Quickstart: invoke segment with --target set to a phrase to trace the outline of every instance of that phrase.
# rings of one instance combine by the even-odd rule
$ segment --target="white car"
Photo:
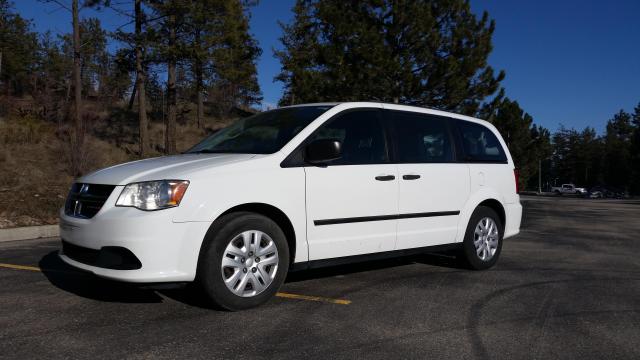
[[[588,193],[587,192],[586,188],[577,187],[573,184],[562,184],[562,186],[560,187],[552,187],[551,190],[555,195],[572,194],[581,195],[585,195]]]
[[[175,282],[197,282],[213,303],[233,311],[257,306],[273,296],[284,281],[288,271],[428,251],[455,249],[471,269],[488,269],[498,261],[503,239],[519,233],[522,211],[517,188],[517,172],[503,139],[492,124],[470,117],[416,107],[376,103],[355,102],[351,103],[298,105],[265,112],[238,121],[202,141],[185,154],[136,161],[103,169],[77,179],[60,214],[61,257],[66,263],[105,278],[138,283]]]

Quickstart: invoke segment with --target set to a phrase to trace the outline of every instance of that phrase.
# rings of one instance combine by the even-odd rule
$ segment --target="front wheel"
[[[205,238],[198,265],[197,282],[207,298],[214,304],[231,311],[241,310],[261,305],[274,296],[286,277],[289,264],[289,249],[284,233],[274,221],[264,216],[253,213],[237,213],[228,215],[214,222],[212,229]]]
[[[499,217],[495,211],[489,207],[479,206],[474,212],[471,217],[467,227],[463,244],[463,248],[460,255],[465,265],[469,268],[477,270],[482,270],[490,268],[496,263],[501,252],[503,235],[503,225]]]

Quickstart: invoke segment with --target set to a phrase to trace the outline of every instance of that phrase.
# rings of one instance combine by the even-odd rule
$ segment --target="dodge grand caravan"
[[[500,255],[503,239],[518,234],[522,212],[517,187],[517,172],[503,139],[491,123],[460,115],[414,107],[375,103],[303,104],[264,112],[236,122],[202,141],[184,154],[136,161],[103,169],[77,179],[60,214],[61,258],[68,264],[106,278],[135,283],[195,282],[211,302],[233,311],[263,304],[276,293],[289,271],[427,251],[453,250],[470,269],[487,269],[494,265]]]

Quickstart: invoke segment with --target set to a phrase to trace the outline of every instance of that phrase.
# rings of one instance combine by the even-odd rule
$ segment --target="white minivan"
[[[517,173],[507,148],[496,128],[486,121],[430,109],[380,103],[354,102],[350,103],[297,105],[269,111],[239,120],[205,139],[184,154],[136,161],[103,169],[77,179],[60,214],[61,258],[69,264],[102,277],[135,283],[196,282],[212,303],[232,311],[256,306],[272,298],[290,271],[428,251],[454,250],[470,269],[488,269],[498,261],[503,239],[518,234],[522,212],[517,187]]]

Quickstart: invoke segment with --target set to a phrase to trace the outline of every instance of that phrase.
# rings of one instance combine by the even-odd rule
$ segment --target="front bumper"
[[[173,222],[174,209],[147,212],[132,208],[115,207],[115,202],[119,193],[116,189],[100,210],[91,220],[64,215],[64,208],[60,212],[60,236],[75,253],[65,254],[64,248],[59,254],[60,258],[69,265],[93,273],[98,276],[115,280],[140,283],[193,281],[195,277],[200,246],[211,223],[205,222]],[[117,257],[130,252],[133,257],[139,261],[139,266],[128,266],[129,261],[113,260],[114,248]]]

